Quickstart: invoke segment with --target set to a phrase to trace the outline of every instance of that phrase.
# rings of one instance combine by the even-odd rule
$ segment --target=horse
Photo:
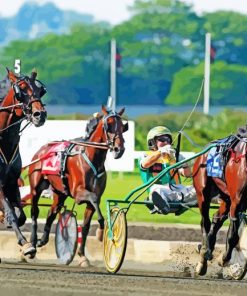
[[[17,76],[7,68],[7,76],[12,86],[8,89],[7,94],[2,100],[0,104],[0,222],[5,223],[14,230],[23,255],[33,254],[35,250],[22,234],[19,228],[25,223],[26,217],[21,205],[18,183],[18,179],[21,173],[22,166],[19,148],[20,135],[25,127],[21,129],[21,124],[23,120],[27,120],[28,124],[32,123],[37,127],[42,126],[45,122],[47,114],[43,104],[41,98],[46,92],[45,85],[36,79],[37,72],[33,70],[30,77],[23,75]]]
[[[32,223],[31,242],[34,247],[40,247],[48,243],[50,230],[53,222],[57,214],[61,209],[67,196],[71,196],[77,204],[86,203],[82,228],[82,242],[78,253],[80,257],[80,266],[84,267],[89,265],[89,262],[85,255],[85,245],[92,217],[95,211],[97,212],[99,226],[96,233],[97,238],[101,241],[103,241],[104,219],[99,206],[101,198],[106,186],[106,173],[104,165],[108,148],[112,152],[115,159],[121,158],[125,150],[123,134],[128,128],[128,123],[123,123],[121,117],[124,111],[124,108],[119,112],[108,110],[102,105],[103,115],[98,115],[90,120],[86,128],[86,134],[85,138],[78,138],[71,141],[67,141],[67,148],[62,148],[61,155],[61,162],[59,172],[52,174],[44,170],[45,165],[45,161],[50,159],[52,146],[54,148],[54,142],[49,143],[41,147],[33,157],[33,164],[29,166],[28,174],[30,185],[30,193],[22,199],[25,201],[31,200],[31,213]],[[48,188],[51,185],[53,192],[53,203],[49,211],[45,225],[43,234],[40,240],[37,239],[37,219],[39,214],[38,201],[43,190]]]
[[[193,183],[197,194],[198,206],[200,210],[201,218],[202,244],[200,250],[200,260],[195,268],[198,275],[205,275],[207,271],[207,261],[213,258],[212,254],[215,246],[217,233],[229,215],[230,222],[226,242],[226,249],[219,259],[219,265],[223,267],[227,265],[231,258],[232,250],[237,246],[239,239],[238,230],[240,222],[240,213],[246,210],[247,206],[247,143],[246,134],[243,138],[238,135],[229,136],[230,142],[222,152],[222,154],[225,160],[223,164],[223,174],[222,178],[209,176],[207,172],[207,162],[208,152],[196,158],[193,168]],[[214,215],[211,222],[209,215],[210,203],[211,199],[217,195],[221,198],[219,208]],[[220,149],[220,142],[218,146]]]

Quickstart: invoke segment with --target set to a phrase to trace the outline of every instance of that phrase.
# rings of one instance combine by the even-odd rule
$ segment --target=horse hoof
[[[25,256],[30,255],[32,256],[33,254],[35,257],[36,251],[36,250],[31,243],[28,243],[24,244],[21,248],[21,254]]]
[[[42,240],[38,240],[36,246],[37,248],[41,248],[43,245],[44,244],[40,241]]]
[[[79,266],[83,268],[86,268],[90,266],[90,262],[89,261],[86,257],[87,256],[82,256],[81,258],[80,256],[79,262]]]
[[[220,255],[217,259],[218,265],[221,267],[225,267],[229,265],[228,263],[230,262],[225,260],[227,259],[224,258],[224,255]]]
[[[103,235],[104,229],[97,228],[96,232],[96,236],[99,241],[102,242],[103,240]]]
[[[36,256],[36,252],[28,255],[26,256],[30,259],[34,259]]]
[[[207,270],[207,262],[203,263],[199,262],[196,267],[196,274],[200,276],[202,276],[206,274]]]
[[[36,246],[39,248],[40,248],[47,244],[48,242],[43,241],[39,239],[37,242]]]

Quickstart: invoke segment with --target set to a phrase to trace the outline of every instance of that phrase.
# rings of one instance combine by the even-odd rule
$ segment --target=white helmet
[[[162,135],[168,135],[171,139],[172,142],[172,135],[171,130],[164,126],[156,126],[149,131],[147,135],[147,145],[150,150],[156,149],[157,147],[155,142],[155,138]]]

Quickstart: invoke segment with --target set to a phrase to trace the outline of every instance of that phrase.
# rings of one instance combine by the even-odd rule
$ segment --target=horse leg
[[[32,245],[32,244],[27,241],[25,237],[20,230],[18,224],[18,220],[16,215],[14,209],[11,204],[6,197],[4,201],[6,217],[8,221],[8,222],[12,227],[16,235],[18,243],[21,247],[21,253],[25,256],[27,255],[34,256],[36,252],[36,250]]]
[[[211,223],[209,215],[209,211],[211,198],[211,180],[207,176],[206,166],[207,158],[207,154],[204,154],[196,158],[193,168],[193,184],[195,188],[197,195],[198,205],[201,215],[201,222],[202,240],[202,244],[200,250],[200,260],[196,267],[196,273],[199,275],[205,275],[207,271],[207,261],[212,259],[212,253],[209,247],[209,242],[208,237],[211,227]]]
[[[213,253],[216,241],[216,236],[219,230],[222,226],[224,222],[228,217],[229,208],[229,204],[222,200],[219,208],[213,217],[211,226],[210,231],[208,235],[208,247],[212,255],[212,253]]]
[[[48,213],[45,226],[44,227],[43,235],[42,236],[40,240],[38,240],[37,247],[41,247],[45,245],[49,242],[49,236],[51,228],[52,225],[57,215],[60,211],[64,204],[64,202],[67,197],[67,196],[62,194],[60,195],[54,192],[53,195],[53,203]]]
[[[104,223],[104,219],[100,209],[99,204],[100,200],[98,199],[99,200],[94,200],[90,198],[91,199],[89,199],[91,203],[95,209],[97,213],[98,217],[98,220],[99,226],[96,231],[96,235],[97,239],[101,242],[103,241]]]
[[[230,261],[231,257],[232,251],[236,246],[238,244],[239,238],[238,231],[240,223],[240,218],[238,214],[236,214],[236,204],[233,200],[230,209],[230,224],[228,230],[226,244],[226,250],[223,254],[221,259],[218,263],[222,266],[224,266]]]
[[[216,185],[221,191],[221,193],[222,191],[224,195],[229,197],[230,195],[228,190],[227,187],[226,183],[220,178],[218,177],[214,177],[212,178]]]
[[[82,267],[87,267],[90,265],[89,261],[85,255],[85,249],[86,241],[88,234],[90,226],[91,220],[95,211],[95,209],[92,205],[88,203],[85,210],[84,214],[84,218],[82,226],[82,241],[78,251],[78,255],[80,256],[79,265]]]
[[[21,202],[20,193],[17,181],[13,178],[11,181],[7,182],[3,188],[3,194],[8,197],[8,199],[15,213],[17,220],[17,226],[20,227],[24,225],[26,221],[26,216],[23,210]]]
[[[31,236],[30,241],[35,248],[36,248],[37,242],[37,230],[38,226],[37,221],[39,214],[39,209],[38,205],[39,197],[40,197],[37,193],[32,199],[31,215],[32,223],[31,232]]]
[[[21,200],[19,188],[20,187],[16,186],[16,193],[15,193],[17,197],[17,200],[14,206],[15,212],[17,216],[18,222],[18,226],[20,227],[24,225],[26,221],[26,216],[23,209],[21,202]]]
[[[28,255],[32,256],[36,253],[36,249],[27,240],[20,230],[19,225],[23,223],[26,219],[24,212],[21,207],[20,195],[18,189],[17,180],[14,184],[12,178],[11,181],[6,183],[3,187],[4,201],[5,214],[7,223],[11,226],[14,231],[16,235],[18,244],[21,246],[21,251],[24,256]],[[15,213],[15,207],[19,208],[19,213]],[[17,218],[17,214],[21,215]]]
[[[93,192],[91,192],[83,188],[83,189],[78,188],[76,193],[75,194],[71,194],[74,196],[77,203],[84,202],[90,202],[92,206],[93,206],[97,213],[98,217],[99,228],[97,230],[96,235],[99,241],[103,241],[104,222],[104,219],[99,206],[100,201],[100,197],[99,197]]]
[[[201,192],[201,194],[197,193],[198,200],[198,204],[201,214],[202,218],[201,221],[202,241],[202,245],[200,250],[200,254],[201,258],[196,267],[196,271],[198,275],[205,275],[207,271],[207,261],[212,259],[212,255],[211,251],[209,247],[208,235],[210,231],[211,223],[209,215],[209,209],[210,203],[209,199],[204,198],[205,194]]]
[[[39,170],[37,170],[32,173],[29,178],[30,182],[30,193],[26,196],[23,198],[27,199],[31,199],[32,206],[31,207],[31,217],[32,221],[31,234],[31,241],[32,245],[36,248],[38,239],[37,236],[37,230],[38,226],[37,221],[39,214],[39,209],[38,204],[40,196],[43,190],[48,187],[48,182],[42,178],[42,175],[41,175]]]

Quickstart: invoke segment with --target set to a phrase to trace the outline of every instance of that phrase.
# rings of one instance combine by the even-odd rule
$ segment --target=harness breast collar
[[[97,179],[101,178],[105,173],[105,171],[98,173],[97,170],[93,164],[90,160],[85,152],[85,150],[84,149],[81,153],[84,159],[92,170],[93,172],[95,177],[94,181],[93,186],[95,189]],[[112,149],[111,147],[116,137],[116,135],[113,139],[109,139],[107,132],[108,127],[107,123],[107,119],[110,117],[115,116],[116,118],[116,116],[120,117],[119,116],[116,112],[112,112],[107,115],[103,117],[103,121],[104,131],[106,135],[107,142],[107,146],[111,149]],[[117,123],[115,127],[115,133],[117,129]]]
[[[7,160],[1,148],[0,149],[0,158],[4,164],[5,163],[7,165],[9,165],[15,161],[17,154],[17,150],[18,152],[19,145],[17,145],[14,151],[10,160],[11,161],[7,161]]]
[[[98,174],[97,170],[93,164],[89,159],[85,152],[86,151],[82,151],[81,153],[83,157],[89,166],[92,170],[94,174],[95,178],[94,181],[93,186],[95,189],[97,179],[101,178],[105,173],[105,171],[102,172]]]

